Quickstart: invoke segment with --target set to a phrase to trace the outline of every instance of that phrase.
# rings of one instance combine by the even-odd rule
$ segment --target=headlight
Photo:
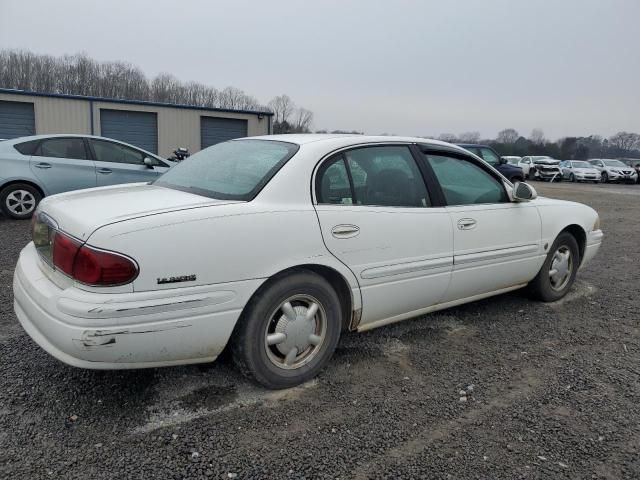
[[[592,231],[600,230],[600,220],[599,215],[597,215],[593,226]]]

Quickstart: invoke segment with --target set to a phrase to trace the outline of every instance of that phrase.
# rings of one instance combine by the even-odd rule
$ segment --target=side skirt
[[[356,331],[362,332],[394,323],[410,318],[445,309],[459,305],[479,300],[493,296],[505,293],[525,287],[528,283],[524,283],[490,292],[476,295],[469,297],[444,303],[432,305],[428,307],[403,314],[369,323],[366,323],[358,326]]]

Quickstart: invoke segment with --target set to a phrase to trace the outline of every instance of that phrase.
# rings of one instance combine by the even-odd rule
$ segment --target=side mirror
[[[155,165],[155,162],[149,157],[145,157],[143,161],[145,165],[149,168],[153,169]]]
[[[513,188],[512,197],[514,201],[519,202],[524,202],[528,201],[533,200],[537,197],[537,193],[533,186],[523,182],[516,182]]]
[[[499,162],[500,165],[508,163],[507,159],[503,158],[505,157],[500,157]]]

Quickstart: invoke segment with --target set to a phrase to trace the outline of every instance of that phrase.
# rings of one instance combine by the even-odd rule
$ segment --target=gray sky
[[[241,88],[264,103],[277,94],[288,93],[296,103],[315,112],[314,129],[355,129],[371,134],[437,135],[444,132],[480,131],[483,136],[494,137],[498,131],[511,126],[527,137],[533,127],[541,127],[549,139],[568,135],[611,134],[621,130],[640,132],[640,0],[361,0],[177,1],[0,0],[0,48],[21,48],[54,55],[84,51],[98,60],[124,60],[139,65],[148,76],[169,71],[182,80],[194,80],[220,88],[230,85]]]

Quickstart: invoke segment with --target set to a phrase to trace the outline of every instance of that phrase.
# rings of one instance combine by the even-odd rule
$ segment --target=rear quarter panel
[[[298,265],[313,264],[331,267],[343,275],[353,290],[358,288],[357,280],[347,268],[328,252],[323,242],[316,215],[311,205],[267,205],[252,202],[197,208],[149,216],[104,226],[93,233],[87,241],[90,245],[123,253],[135,259],[140,267],[140,273],[133,285],[134,291],[144,291],[232,282],[250,279],[266,279],[283,270]],[[158,278],[183,276],[196,275],[196,281],[158,284]]]
[[[3,147],[0,153],[0,189],[4,185],[11,182],[22,181],[37,185],[46,195],[50,193],[37,179],[33,174],[30,168],[30,156],[12,152],[13,147],[8,145]]]

